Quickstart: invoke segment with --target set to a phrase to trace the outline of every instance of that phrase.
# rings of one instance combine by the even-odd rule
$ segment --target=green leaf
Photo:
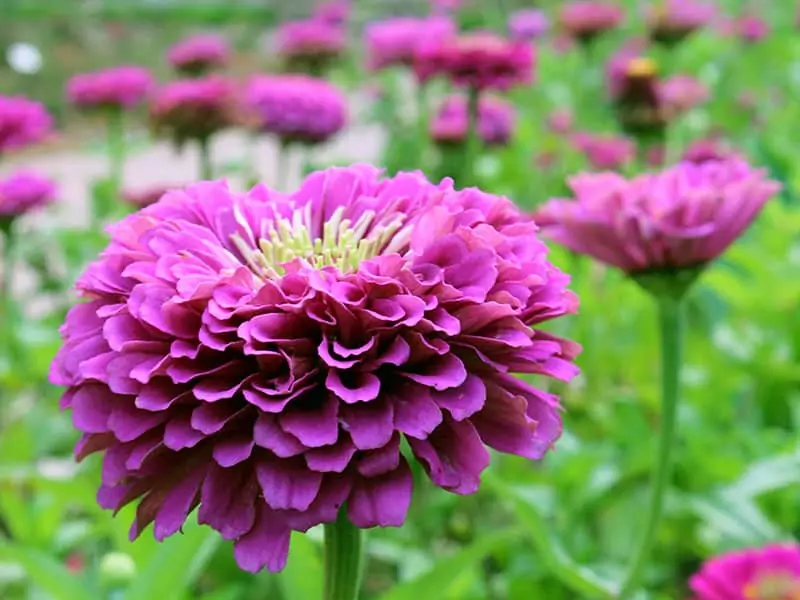
[[[519,530],[515,528],[500,531],[480,537],[470,544],[449,557],[437,560],[434,567],[413,580],[400,584],[382,596],[380,600],[419,600],[425,598],[443,598],[455,590],[455,586],[459,584],[461,575],[474,569],[475,565],[493,552],[511,543],[514,539],[519,537]]]
[[[85,600],[96,596],[92,590],[85,586],[59,562],[45,553],[4,541],[0,541],[0,562],[8,562],[18,564],[26,573],[31,583],[45,592],[55,600]]]
[[[155,598],[169,598],[178,597],[193,584],[211,557],[220,541],[219,534],[196,525],[186,525],[183,534],[177,534],[163,542],[125,595],[125,600],[151,600]]]
[[[277,577],[283,597],[293,600],[321,600],[323,593],[323,566],[319,549],[316,544],[309,536],[296,532],[292,536],[290,557],[286,567]]]
[[[687,498],[689,507],[701,521],[704,527],[711,536],[724,539],[730,545],[745,547],[759,546],[767,542],[782,539],[787,537],[776,525],[772,523],[756,505],[748,499],[724,493],[719,493],[707,497],[691,496]]]
[[[800,445],[794,452],[766,458],[751,464],[740,478],[734,483],[727,487],[725,493],[733,498],[742,496],[752,498],[761,494],[800,485]]]

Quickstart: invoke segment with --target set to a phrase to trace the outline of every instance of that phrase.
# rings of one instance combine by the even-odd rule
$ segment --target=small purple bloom
[[[636,146],[633,141],[624,137],[580,132],[572,135],[572,141],[574,145],[587,159],[593,168],[600,170],[618,169],[634,160],[636,153]]]
[[[692,33],[710,24],[716,14],[716,8],[713,4],[699,0],[663,0],[657,4],[648,6],[646,17],[651,38],[655,41],[667,44],[674,44],[680,42]]]
[[[487,145],[501,146],[508,144],[514,130],[516,117],[515,109],[512,104],[500,98],[491,96],[484,96],[479,99],[477,132],[482,141]],[[444,102],[430,124],[430,134],[434,141],[440,144],[462,144],[466,142],[468,133],[469,121],[467,101],[463,96],[450,96]]]
[[[658,92],[666,110],[671,117],[687,112],[706,102],[709,98],[709,90],[700,80],[688,75],[677,74],[659,82]]]
[[[344,94],[328,81],[304,75],[255,76],[249,84],[245,92],[245,104],[254,114],[256,126],[260,131],[275,135],[284,143],[298,142],[308,144],[316,144],[326,141],[342,129],[347,121],[347,103]]]
[[[420,173],[402,173],[386,180],[374,166],[360,165],[312,173],[295,193],[285,195],[260,185],[245,193],[233,192],[225,182],[204,182],[174,191],[110,228],[111,242],[76,284],[85,301],[71,308],[61,331],[65,343],[52,364],[51,381],[67,388],[61,402],[83,435],[76,448],[78,460],[98,451],[104,453],[100,505],[115,510],[138,501],[132,539],[151,524],[158,541],[178,533],[191,512],[234,544],[234,555],[241,569],[280,571],[286,563],[291,533],[334,521],[344,506],[350,521],[359,528],[403,525],[412,497],[411,458],[419,462],[434,484],[457,495],[475,493],[493,450],[538,460],[549,451],[562,432],[559,398],[511,374],[522,373],[568,381],[579,372],[573,362],[580,346],[541,329],[540,324],[577,310],[577,298],[566,288],[570,278],[550,263],[534,224],[508,200],[473,189],[455,190],[450,179],[433,185]]]
[[[277,51],[289,70],[294,70],[311,74],[318,75],[344,52],[346,44],[346,33],[344,28],[316,19],[303,20],[286,22],[281,25],[276,34]]]
[[[153,77],[146,69],[135,66],[121,66],[88,73],[78,74],[71,78],[67,85],[67,95],[70,102],[82,109],[119,109],[128,110],[134,108],[145,100],[152,90],[154,83]]]
[[[694,163],[701,163],[709,161],[719,161],[734,156],[734,153],[729,149],[718,139],[712,137],[710,138],[700,139],[693,142],[687,147],[682,156],[682,160]]]
[[[549,20],[543,11],[536,9],[525,9],[514,12],[510,15],[508,21],[508,30],[511,38],[518,41],[532,41],[546,34],[550,25]]]
[[[42,141],[50,135],[52,130],[52,118],[41,103],[22,97],[12,97],[0,95],[0,156],[9,150],[23,148]]]
[[[691,577],[689,586],[694,595],[694,600],[794,600],[800,597],[800,545],[791,544],[771,544],[763,547],[732,551],[712,558],[704,563],[700,571]]]
[[[35,210],[39,209],[49,204],[56,198],[56,186],[51,180],[32,171],[20,171],[0,180],[0,222],[11,220]]]
[[[214,69],[225,66],[230,61],[230,49],[226,40],[216,35],[204,34],[187,38],[173,45],[167,52],[167,59],[174,68],[180,72],[189,75],[202,75]]]
[[[603,33],[614,29],[621,24],[624,14],[622,8],[613,2],[594,0],[579,0],[570,2],[561,7],[559,15],[560,26],[572,37],[583,43],[590,42]]]
[[[443,38],[448,38],[454,36],[456,32],[456,25],[450,18],[442,16],[434,16],[426,18],[400,17],[380,21],[369,24],[365,30],[365,40],[367,60],[367,65],[370,70],[376,70],[395,65],[412,65],[417,48],[424,44],[429,44]]]
[[[352,7],[349,0],[331,0],[329,1],[320,3],[315,6],[313,12],[313,18],[331,25],[340,26],[345,24],[349,19]]]
[[[574,117],[572,112],[568,109],[557,109],[547,116],[547,123],[548,129],[554,133],[561,134],[565,134],[571,132],[574,124]]]

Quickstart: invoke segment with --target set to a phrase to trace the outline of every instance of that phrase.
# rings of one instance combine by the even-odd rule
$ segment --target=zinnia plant
[[[180,74],[188,76],[201,76],[206,75],[211,71],[225,66],[230,60],[230,49],[225,39],[216,35],[203,34],[187,38],[173,45],[167,52],[167,60]]]
[[[53,362],[51,381],[68,388],[61,402],[84,435],[75,450],[79,460],[94,452],[104,452],[103,482],[97,498],[103,507],[116,510],[138,499],[132,538],[152,523],[157,540],[176,534],[196,506],[199,520],[233,542],[236,561],[246,571],[281,570],[287,561],[290,533],[325,524],[327,600],[355,600],[359,581],[360,529],[403,525],[413,492],[409,459],[420,463],[434,484],[458,495],[475,493],[490,459],[488,448],[537,460],[551,449],[562,429],[558,398],[511,375],[518,372],[569,381],[575,374],[578,345],[536,328],[538,324],[576,311],[577,299],[566,287],[570,278],[551,265],[533,224],[508,200],[473,189],[455,190],[448,179],[435,186],[418,173],[403,173],[385,180],[374,167],[362,165],[313,173],[294,194],[284,195],[259,186],[244,194],[231,191],[224,182],[205,182],[167,193],[160,201],[112,226],[110,244],[76,284],[85,301],[71,309],[62,330],[64,345]]]
[[[661,516],[665,492],[670,483],[680,386],[684,298],[698,275],[739,237],[757,216],[766,202],[779,191],[781,185],[768,179],[764,171],[752,168],[741,159],[733,158],[722,161],[708,161],[701,164],[681,163],[660,172],[642,174],[629,180],[615,173],[581,174],[569,181],[575,198],[552,200],[540,209],[539,216],[546,236],[574,252],[587,255],[623,271],[653,297],[658,306],[661,343],[661,402],[660,432],[649,507],[640,542],[632,555],[632,561],[617,598],[624,600],[632,597],[640,584],[642,572],[655,540]]]

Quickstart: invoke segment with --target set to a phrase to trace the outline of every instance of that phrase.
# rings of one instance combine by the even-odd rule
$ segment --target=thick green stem
[[[466,145],[466,151],[462,168],[462,174],[461,181],[455,181],[461,188],[475,185],[475,166],[481,151],[481,141],[478,130],[479,124],[479,115],[480,91],[476,88],[470,88],[468,94],[468,127]]]
[[[214,178],[210,147],[210,139],[206,137],[199,140],[200,175],[202,180],[211,180]]]
[[[344,507],[340,512],[336,522],[325,524],[324,529],[324,567],[325,571],[324,588],[324,600],[357,600],[361,582],[363,554],[361,530],[352,524],[347,517]]]
[[[661,381],[662,393],[661,404],[662,408],[656,465],[652,475],[651,494],[645,527],[640,541],[618,596],[619,600],[629,598],[638,590],[644,570],[654,545],[663,510],[664,498],[671,479],[673,463],[673,453],[676,437],[676,419],[678,406],[683,327],[683,304],[681,299],[664,294],[657,298],[658,306],[661,353]]]

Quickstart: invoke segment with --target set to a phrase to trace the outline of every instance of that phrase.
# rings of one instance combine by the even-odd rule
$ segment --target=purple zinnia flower
[[[344,28],[315,19],[284,22],[276,32],[277,51],[285,63],[288,70],[295,70],[318,75],[343,53],[346,45],[346,34]]]
[[[266,75],[253,77],[245,93],[245,104],[253,112],[255,124],[260,131],[275,135],[284,143],[298,142],[308,144],[314,144],[326,141],[343,128],[347,120],[347,103],[344,94],[328,81],[304,75],[281,75],[271,76]]]
[[[763,547],[732,551],[712,558],[703,565],[700,571],[690,579],[689,586],[695,596],[694,600],[795,600],[800,598],[800,546],[793,543],[788,544],[771,544]]]
[[[409,65],[413,64],[415,53],[418,47],[423,44],[454,36],[456,32],[456,25],[450,18],[441,16],[434,16],[425,18],[405,17],[392,18],[368,24],[365,30],[365,40],[368,69],[375,70],[396,65]]]
[[[56,186],[51,180],[33,171],[20,171],[0,180],[0,222],[7,222],[30,212],[46,206],[54,200],[56,193]]]
[[[22,97],[12,97],[0,95],[0,156],[9,150],[22,148],[42,141],[48,137],[52,130],[52,118],[41,103]]]
[[[335,520],[342,506],[356,527],[401,526],[412,496],[412,478],[402,442],[437,486],[461,495],[476,492],[492,449],[540,460],[560,436],[562,426],[558,398],[511,374],[524,373],[569,380],[578,372],[572,361],[580,347],[536,326],[576,310],[577,300],[566,288],[569,278],[547,261],[547,248],[536,236],[537,227],[508,200],[473,189],[455,190],[450,179],[434,186],[420,173],[403,173],[385,180],[374,166],[358,165],[312,173],[295,193],[286,196],[260,185],[245,194],[231,191],[225,182],[203,182],[175,192],[110,228],[111,243],[77,282],[85,301],[72,308],[61,331],[65,343],[53,362],[51,381],[68,388],[61,402],[84,435],[75,450],[79,459],[98,451],[105,453],[99,504],[113,510],[138,500],[132,538],[152,523],[159,541],[178,532],[191,511],[199,506],[198,519],[234,542],[235,559],[245,571],[284,568],[291,533]]]
[[[543,36],[547,33],[550,24],[546,15],[543,11],[536,9],[524,9],[515,12],[510,15],[508,21],[508,30],[511,38],[518,41],[531,41]]]
[[[680,115],[691,110],[707,101],[709,97],[709,90],[702,82],[691,76],[678,74],[659,82],[658,93],[666,111],[672,116]]]
[[[237,116],[235,108],[236,99],[236,87],[229,81],[216,75],[203,78],[176,81],[165,85],[156,93],[151,106],[151,118],[155,132],[171,138],[179,145],[188,140],[201,140],[206,139],[221,130],[236,124]]]
[[[437,75],[448,76],[456,86],[479,90],[494,89],[505,90],[519,84],[527,84],[532,82],[535,56],[533,48],[530,44],[510,40],[484,32],[447,38],[423,44],[418,47],[415,55],[414,68],[418,79],[423,82]]]
[[[624,15],[622,8],[615,3],[596,0],[578,0],[566,4],[561,7],[559,15],[559,21],[564,30],[572,37],[583,43],[589,43],[599,35],[615,28],[622,22]]]
[[[516,117],[514,105],[502,99],[491,96],[484,96],[479,99],[477,131],[479,137],[487,145],[507,145],[513,133]],[[449,96],[444,102],[430,124],[430,134],[434,141],[441,144],[461,144],[467,141],[469,122],[467,99],[461,96]]]
[[[351,3],[347,0],[332,0],[320,3],[315,6],[313,12],[313,18],[331,25],[341,26],[345,24],[349,18],[351,10]]]
[[[587,159],[593,168],[600,170],[618,169],[635,159],[636,151],[636,146],[634,142],[626,138],[612,135],[605,135],[580,132],[573,135],[572,140],[573,144]]]
[[[586,254],[633,275],[653,271],[701,267],[718,257],[738,238],[757,216],[766,202],[780,190],[780,184],[767,178],[765,170],[753,169],[740,158],[698,164],[684,162],[660,172],[639,175],[630,180],[611,172],[575,175],[569,182],[575,198],[550,200],[540,211],[550,224],[543,230],[547,236],[575,252]]]
[[[713,4],[698,0],[663,0],[657,4],[647,7],[647,21],[650,32],[650,37],[655,41],[667,44],[674,44],[681,41],[692,33],[708,25],[714,18],[716,14],[716,8]]]
[[[67,95],[70,102],[83,109],[132,109],[145,100],[153,87],[154,81],[151,75],[146,69],[135,66],[121,66],[88,73],[78,74],[71,78],[67,85]]]
[[[204,74],[211,70],[225,66],[230,61],[230,49],[226,40],[216,35],[204,34],[187,38],[173,45],[168,51],[167,58],[171,65],[180,72],[189,75],[197,75]]]

